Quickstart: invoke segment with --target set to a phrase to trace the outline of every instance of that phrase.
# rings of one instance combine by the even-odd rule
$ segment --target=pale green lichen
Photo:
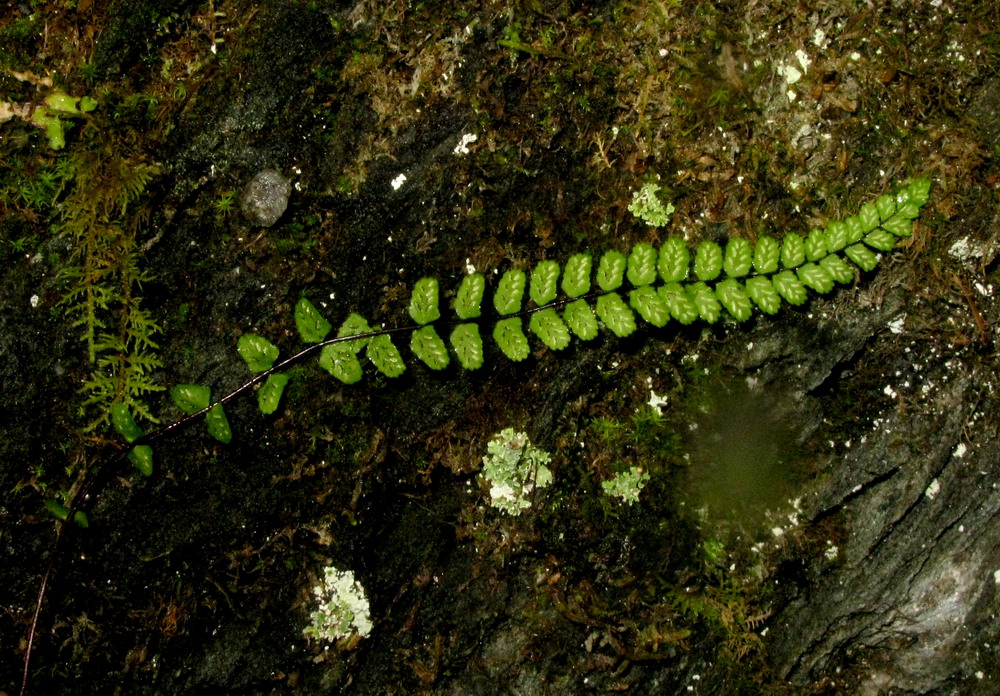
[[[641,467],[634,467],[624,471],[617,473],[612,479],[602,482],[602,488],[606,495],[620,498],[626,503],[630,505],[637,501],[641,491],[649,479],[649,474],[643,471]]]
[[[522,511],[531,507],[531,497],[536,488],[543,488],[551,484],[553,479],[551,471],[546,465],[552,459],[549,454],[531,444],[526,434],[507,428],[493,438],[487,446],[488,455],[483,458],[483,467],[479,478],[485,481],[489,487],[491,505],[512,515],[519,515]]]
[[[628,208],[631,213],[651,226],[662,227],[666,225],[670,216],[675,209],[673,205],[669,203],[664,204],[659,198],[658,193],[662,188],[658,185],[650,182],[645,184],[633,194],[633,199]]]
[[[369,604],[362,586],[354,577],[351,571],[341,571],[331,565],[324,569],[323,579],[312,589],[319,602],[318,610],[311,613],[311,624],[304,629],[303,633],[307,638],[332,642],[356,634],[361,637],[367,636],[373,627],[369,614]]]

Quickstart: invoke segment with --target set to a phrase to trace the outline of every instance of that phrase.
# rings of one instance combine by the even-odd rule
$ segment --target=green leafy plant
[[[823,294],[877,265],[881,253],[893,250],[898,239],[910,236],[913,222],[928,199],[930,180],[918,179],[863,206],[857,215],[802,235],[788,233],[780,241],[763,235],[754,244],[734,238],[723,247],[706,240],[691,251],[682,239],[668,238],[658,247],[640,242],[626,254],[614,249],[601,254],[595,273],[590,253],[575,253],[564,265],[542,260],[529,275],[517,268],[503,272],[493,292],[493,339],[500,352],[515,362],[527,358],[531,348],[523,325],[549,350],[562,350],[576,337],[587,342],[599,334],[601,323],[619,337],[635,332],[640,320],[659,328],[674,319],[681,324],[718,322],[725,314],[736,321],[748,321],[756,308],[768,315],[776,313],[784,302],[798,306],[806,301],[810,290]],[[358,313],[349,314],[333,338],[328,338],[333,326],[306,297],[295,306],[294,321],[305,347],[279,363],[279,348],[263,337],[249,332],[238,339],[237,350],[255,376],[213,403],[208,387],[180,384],[171,391],[173,402],[187,415],[146,435],[134,420],[133,410],[153,420],[127,389],[119,389],[106,414],[113,427],[131,446],[104,466],[126,457],[146,477],[154,470],[151,444],[205,416],[209,434],[224,444],[233,437],[222,406],[259,385],[257,406],[264,415],[276,411],[289,378],[282,370],[318,353],[320,366],[347,385],[363,378],[362,353],[380,373],[392,379],[404,373],[407,364],[392,339],[398,334],[410,334],[410,351],[433,370],[450,365],[449,343],[462,368],[473,371],[483,365],[485,349],[479,329],[488,286],[483,274],[466,275],[453,296],[454,319],[442,317],[439,281],[424,277],[414,285],[408,310],[414,326],[373,329]],[[142,311],[127,298],[143,279],[132,263],[134,246],[126,245],[126,255],[107,271],[98,252],[107,241],[87,222],[103,222],[113,240],[122,238],[110,216],[117,207],[122,215],[152,175],[154,169],[142,166],[110,190],[117,192],[65,219],[85,248],[73,305],[93,359],[104,344],[96,332],[104,327],[97,310],[107,309],[105,278],[117,276],[125,297],[120,350],[125,355],[152,347],[153,324],[142,321]],[[492,503],[509,498],[509,513],[518,514],[528,502],[524,497],[551,482],[547,453],[532,447],[524,434],[507,429],[491,442],[482,474],[490,482]],[[45,503],[51,513],[61,520],[89,524],[76,495]],[[646,481],[640,470],[610,482],[606,492],[632,502]],[[348,629],[339,613],[327,620],[322,608],[309,635],[336,637]],[[26,676],[45,590],[54,566],[51,559],[43,578],[24,653]],[[150,361],[131,378],[139,392],[156,388],[144,376]],[[355,630],[363,634],[370,624],[364,612],[353,612]],[[487,472],[499,464],[510,474],[503,484]],[[436,329],[452,327],[447,345]],[[118,377],[120,386],[130,383],[127,371]],[[63,537],[64,524],[56,536],[55,548]],[[526,288],[531,306],[522,307]],[[78,188],[87,181],[77,176]]]
[[[571,256],[563,266],[552,260],[540,261],[529,273],[515,267],[502,274],[493,291],[493,341],[501,353],[513,361],[522,361],[532,352],[525,326],[549,350],[563,350],[576,338],[585,341],[596,339],[602,325],[621,338],[636,332],[642,321],[658,328],[670,323],[718,322],[725,316],[737,322],[749,321],[756,309],[766,314],[776,314],[784,303],[803,305],[811,291],[822,294],[855,279],[857,272],[874,270],[882,253],[892,250],[898,239],[910,236],[913,222],[928,199],[930,180],[918,179],[861,207],[859,214],[800,235],[790,232],[781,241],[762,235],[754,245],[742,238],[730,239],[725,246],[704,240],[692,251],[680,238],[668,238],[658,247],[640,242],[626,254],[614,249],[601,254],[592,283],[593,256],[584,252]],[[447,368],[453,353],[462,369],[475,370],[483,365],[487,349],[476,320],[483,317],[487,286],[484,275],[472,272],[463,279],[453,297],[454,319],[442,319],[440,281],[422,277],[412,288],[408,312],[415,326],[373,330],[365,319],[354,312],[345,319],[334,338],[327,338],[333,326],[304,296],[297,303],[293,314],[300,338],[309,346],[279,363],[279,348],[264,337],[249,332],[238,339],[237,350],[256,377],[217,403],[209,404],[207,388],[188,385],[173,390],[174,403],[192,418],[206,415],[211,436],[225,443],[232,437],[221,403],[259,383],[258,406],[264,414],[276,412],[289,377],[281,371],[289,365],[318,352],[320,366],[346,385],[355,383],[363,377],[362,353],[378,372],[393,379],[406,371],[406,361],[391,337],[408,332],[410,352],[433,371]],[[115,421],[116,430],[127,439],[135,434]],[[446,344],[437,329],[451,327]],[[525,290],[531,306],[524,308]]]

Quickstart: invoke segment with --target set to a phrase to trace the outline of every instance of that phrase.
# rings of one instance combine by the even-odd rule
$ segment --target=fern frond
[[[811,230],[806,237],[790,232],[779,241],[762,234],[755,245],[742,238],[730,239],[724,249],[713,241],[701,241],[692,253],[681,238],[669,238],[657,249],[646,243],[636,244],[627,255],[613,249],[601,255],[595,275],[598,290],[591,290],[592,255],[584,253],[572,255],[563,267],[553,260],[540,261],[531,272],[529,295],[534,307],[521,309],[528,278],[520,268],[505,271],[494,290],[493,305],[497,315],[491,334],[500,350],[512,361],[526,360],[531,350],[522,320],[527,316],[529,330],[550,350],[563,350],[575,337],[592,341],[603,325],[618,337],[627,337],[638,329],[636,315],[657,328],[669,323],[718,322],[724,310],[736,322],[751,319],[755,307],[767,315],[778,312],[783,301],[796,306],[807,301],[809,290],[823,294],[876,267],[880,252],[892,251],[898,238],[908,236],[929,194],[930,181],[919,179],[862,207],[858,215]],[[451,325],[449,343],[463,369],[476,370],[484,363],[484,346],[478,322],[486,289],[485,276],[474,272],[464,277],[455,295],[454,308],[459,321],[438,323],[440,286],[435,278],[420,278],[412,289],[408,312],[417,326],[373,330],[361,315],[350,313],[333,339],[326,338],[332,326],[305,297],[297,302],[293,316],[302,341],[313,344],[277,365],[278,348],[264,337],[249,333],[240,336],[236,348],[256,377],[224,400],[264,380],[258,391],[258,408],[266,415],[275,412],[290,378],[283,370],[288,364],[318,350],[320,366],[348,385],[364,375],[359,357],[363,349],[377,370],[388,377],[400,376],[407,368],[390,335],[409,331],[411,352],[431,369],[442,370],[450,364],[449,348],[436,329]],[[87,327],[93,347],[101,353],[93,377],[85,385],[89,402],[114,402],[104,416],[129,443],[143,436],[132,414],[152,418],[138,397],[158,388],[147,376],[161,363],[152,356],[133,349],[156,346],[151,337],[159,330],[128,292],[116,299],[124,308],[118,333],[106,330],[95,311],[80,304],[113,302],[93,280],[113,269],[127,279],[126,288],[139,287],[144,278],[132,261],[116,266],[95,253],[89,266],[72,268],[67,274],[84,281],[68,294],[76,324]],[[220,402],[209,408],[210,390],[197,385],[179,385],[171,392],[176,404],[189,415],[205,411],[209,433],[223,443],[233,437]],[[131,449],[128,456],[145,475],[152,472],[152,450],[141,444]],[[687,599],[687,611],[705,611]],[[623,300],[625,278],[631,286]]]
[[[500,351],[514,362],[526,359],[531,350],[523,321],[528,316],[528,330],[552,351],[566,349],[574,335],[582,340],[594,340],[603,325],[618,337],[627,337],[638,329],[637,317],[658,328],[674,320],[681,324],[718,322],[724,314],[739,322],[752,318],[755,308],[766,314],[776,314],[784,303],[802,305],[811,291],[824,294],[875,267],[881,253],[893,249],[897,238],[911,233],[912,222],[927,199],[929,182],[918,179],[894,194],[888,194],[861,208],[858,215],[811,230],[806,236],[788,232],[781,241],[762,234],[755,245],[740,237],[729,240],[724,248],[712,241],[701,241],[692,251],[680,237],[668,238],[658,249],[647,243],[636,244],[627,255],[614,249],[602,254],[593,278],[598,289],[592,290],[593,257],[587,253],[573,254],[562,267],[552,259],[538,262],[529,275],[517,268],[507,270],[500,278],[492,295],[496,316],[492,334]],[[362,316],[351,313],[338,330],[337,338],[327,339],[331,324],[303,297],[295,307],[295,322],[302,340],[319,348],[319,365],[347,385],[359,381],[363,374],[359,354],[367,345],[367,355],[377,370],[390,378],[404,373],[405,363],[389,334],[408,331],[412,353],[433,370],[445,369],[450,363],[449,346],[463,369],[474,370],[483,366],[485,350],[479,324],[471,320],[480,318],[487,285],[484,275],[474,272],[463,277],[453,302],[458,321],[440,323],[438,280],[427,277],[415,282],[407,311],[417,327],[373,330]],[[278,348],[254,333],[239,338],[238,350],[250,369],[268,378],[257,394],[263,413],[275,411],[288,378],[280,371],[286,363],[276,364]],[[94,344],[102,351],[123,350],[112,332],[97,333]],[[151,341],[140,337],[145,328],[126,333],[130,342]],[[140,328],[147,317],[135,307],[132,321]],[[138,379],[148,369],[138,360],[131,368]],[[110,381],[94,380],[95,389],[112,389]],[[439,335],[438,328],[451,326],[447,344]],[[526,288],[533,307],[521,309]],[[205,404],[208,396],[201,396],[194,405]]]

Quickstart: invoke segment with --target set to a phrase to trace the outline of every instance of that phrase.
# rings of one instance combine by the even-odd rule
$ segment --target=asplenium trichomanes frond
[[[809,289],[821,294],[854,280],[856,269],[869,272],[879,263],[879,253],[891,251],[899,238],[908,237],[929,193],[930,180],[918,179],[863,206],[857,215],[802,235],[789,232],[780,241],[768,236],[759,237],[755,246],[745,239],[731,238],[724,247],[706,240],[691,250],[683,239],[670,237],[657,249],[649,243],[636,244],[627,254],[613,250],[604,252],[596,262],[590,253],[573,254],[562,266],[551,260],[540,261],[529,273],[519,269],[506,270],[492,291],[493,339],[505,357],[518,362],[528,357],[531,348],[523,325],[552,351],[566,348],[574,337],[587,341],[596,338],[602,324],[620,338],[637,330],[637,317],[659,328],[674,320],[684,324],[719,321],[724,312],[738,322],[747,321],[756,309],[774,315],[784,302],[799,306],[807,300]],[[178,385],[172,389],[172,399],[188,416],[145,437],[123,403],[112,410],[114,428],[134,446],[128,457],[146,476],[152,472],[152,450],[147,443],[204,414],[210,435],[226,444],[232,436],[222,405],[263,380],[257,404],[264,415],[276,411],[289,377],[280,370],[318,352],[320,366],[347,385],[362,379],[362,352],[380,373],[395,378],[405,371],[406,363],[392,336],[409,333],[409,350],[432,370],[447,368],[453,355],[464,370],[476,370],[484,363],[484,346],[480,323],[488,285],[482,273],[470,273],[462,279],[452,302],[455,318],[442,321],[439,281],[424,277],[413,285],[408,311],[414,326],[374,330],[362,316],[351,312],[332,339],[328,337],[333,327],[308,299],[300,298],[293,313],[297,329],[307,347],[278,364],[279,349],[264,337],[249,332],[238,339],[237,349],[256,377],[213,404],[208,386]],[[447,342],[437,330],[450,329]],[[525,308],[525,290],[531,303]]]
[[[698,320],[715,323],[726,313],[736,321],[747,321],[756,307],[766,314],[776,314],[784,301],[797,306],[807,301],[809,289],[822,294],[854,279],[856,268],[869,272],[878,264],[879,252],[890,252],[899,238],[908,237],[931,188],[928,179],[918,179],[861,207],[859,214],[802,235],[789,233],[779,241],[763,235],[753,247],[746,239],[730,239],[724,249],[711,241],[702,242],[692,251],[682,239],[668,238],[658,250],[648,243],[636,244],[628,254],[609,250],[600,257],[594,274],[594,257],[584,252],[571,256],[563,266],[552,260],[540,261],[529,275],[515,268],[504,272],[493,291],[492,304],[496,315],[492,335],[500,350],[513,361],[525,360],[530,351],[523,320],[528,317],[528,329],[551,350],[564,349],[572,339],[593,340],[603,325],[622,338],[637,330],[637,316],[656,327],[664,326],[672,319],[687,325]],[[210,435],[226,444],[233,436],[222,406],[260,383],[258,406],[264,414],[275,412],[289,378],[281,370],[318,352],[320,365],[346,384],[362,378],[361,353],[384,375],[396,378],[407,368],[392,336],[409,334],[411,352],[432,369],[442,369],[452,361],[448,343],[462,368],[474,371],[484,363],[480,322],[487,286],[484,275],[472,272],[461,281],[452,303],[456,318],[441,321],[439,282],[433,278],[421,278],[412,289],[409,311],[413,326],[373,330],[361,315],[351,313],[331,339],[332,324],[306,299],[298,301],[294,314],[299,335],[308,346],[278,363],[279,349],[264,337],[247,333],[239,338],[237,349],[255,376],[213,403],[208,386],[179,384],[171,390],[174,403],[188,415],[145,436],[125,402],[111,406],[112,427],[131,445],[126,456],[145,475],[152,475],[153,465],[152,443],[204,416]],[[59,529],[39,591],[26,642],[21,693],[27,688],[33,643],[47,587],[66,525]],[[67,506],[57,502],[47,507],[56,516],[86,526],[87,516],[76,509],[94,482],[92,477]],[[437,330],[451,328],[447,345]],[[531,304],[524,308],[525,289]],[[118,455],[103,465],[116,464]]]

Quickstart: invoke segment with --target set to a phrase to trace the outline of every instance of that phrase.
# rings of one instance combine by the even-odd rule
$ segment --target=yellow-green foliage
[[[62,303],[74,327],[80,330],[93,371],[83,385],[84,405],[95,410],[87,429],[108,422],[109,407],[114,403],[126,403],[136,415],[155,421],[142,399],[146,393],[163,389],[152,381],[151,372],[161,364],[156,355],[157,345],[153,339],[160,329],[147,311],[141,307],[141,288],[149,277],[139,264],[140,251],[136,239],[141,217],[129,208],[138,199],[156,172],[156,168],[126,156],[120,142],[89,127],[77,152],[71,155],[66,197],[57,221],[57,229],[72,245],[72,261],[59,272],[66,285]]]

